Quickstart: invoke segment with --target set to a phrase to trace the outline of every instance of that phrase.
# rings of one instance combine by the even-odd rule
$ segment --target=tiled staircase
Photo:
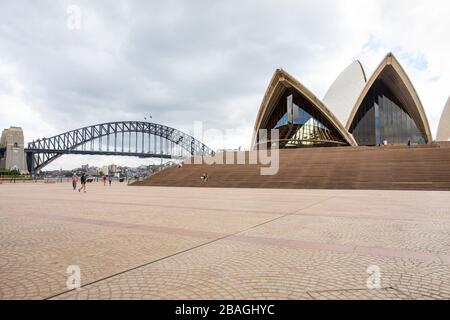
[[[358,189],[391,190],[450,190],[450,143],[437,143],[429,145],[415,146],[409,149],[405,146],[324,148],[280,150],[280,164],[278,174],[271,176],[264,176],[260,174],[261,165],[254,164],[238,165],[228,165],[186,164],[181,168],[174,167],[153,176],[147,180],[134,184],[136,185],[159,186],[256,188],[291,188],[314,189]],[[203,173],[207,173],[209,178],[207,182],[202,182],[201,177]]]

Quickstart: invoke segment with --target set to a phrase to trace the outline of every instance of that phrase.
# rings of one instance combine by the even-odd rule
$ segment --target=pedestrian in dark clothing
[[[87,179],[85,173],[83,173],[80,179],[81,185],[81,186],[78,190],[80,193],[82,189],[83,191],[84,189],[84,193],[86,193],[86,181]]]

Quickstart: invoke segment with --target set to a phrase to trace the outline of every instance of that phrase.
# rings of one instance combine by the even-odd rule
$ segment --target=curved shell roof
[[[362,65],[359,61],[354,61],[340,74],[329,88],[323,99],[324,104],[329,108],[340,121],[342,124],[346,124],[353,107],[357,100],[367,81],[364,69]]]
[[[272,113],[279,98],[287,88],[291,87],[308,99],[338,131],[348,144],[352,146],[358,146],[352,135],[345,129],[343,125],[327,107],[309,90],[291,75],[282,69],[277,69],[274,74],[270,82],[265,94],[258,113],[255,124],[252,141],[252,150],[255,146],[257,133],[259,129],[264,127]]]
[[[437,141],[450,141],[450,96],[445,106],[441,116],[438,128],[437,135]]]
[[[382,61],[368,81],[358,98],[346,123],[346,129],[350,130],[353,120],[364,99],[376,80],[381,79],[396,95],[405,108],[408,113],[415,122],[417,127],[424,136],[427,144],[433,141],[428,121],[423,107],[419,97],[410,80],[406,73],[392,53],[388,53]]]

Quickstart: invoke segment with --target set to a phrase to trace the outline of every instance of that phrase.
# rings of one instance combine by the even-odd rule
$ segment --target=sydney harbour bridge
[[[26,157],[26,162],[29,172],[33,174],[41,170],[47,165],[65,154],[100,155],[133,156],[143,158],[163,158],[168,159],[199,155],[210,155],[214,153],[210,148],[190,135],[176,129],[160,124],[138,121],[121,121],[93,125],[69,131],[47,138],[31,141],[24,150]]]

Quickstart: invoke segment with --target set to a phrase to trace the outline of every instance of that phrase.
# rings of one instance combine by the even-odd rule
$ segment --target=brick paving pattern
[[[130,187],[116,183],[111,187],[93,183],[86,194],[71,191],[70,184],[0,184],[0,299],[345,299],[450,299],[450,192],[241,189]],[[68,265],[78,265],[81,270],[81,289],[67,290]],[[371,275],[366,271],[371,265],[380,269],[380,285],[378,289],[368,289],[367,280]]]

